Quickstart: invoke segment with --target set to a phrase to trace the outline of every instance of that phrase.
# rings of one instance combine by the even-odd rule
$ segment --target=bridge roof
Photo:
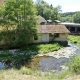
[[[80,27],[80,24],[78,23],[71,23],[63,22],[59,24],[64,24],[62,25],[73,27],[73,26],[78,27]]]

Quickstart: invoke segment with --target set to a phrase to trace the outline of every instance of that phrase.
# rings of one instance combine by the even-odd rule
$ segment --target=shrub
[[[24,74],[28,74],[29,75],[34,73],[34,71],[25,67],[23,67],[22,69],[21,67],[20,73]]]
[[[75,56],[70,59],[69,69],[72,71],[76,73],[80,73],[80,56]]]
[[[79,44],[80,42],[80,36],[77,36],[69,35],[68,38],[70,42],[77,43]]]

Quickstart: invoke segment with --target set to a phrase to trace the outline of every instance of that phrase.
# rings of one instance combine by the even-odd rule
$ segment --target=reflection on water
[[[40,69],[39,61],[40,62],[43,58],[47,58],[49,56],[38,56],[36,57],[30,60],[32,61],[25,64],[25,66],[29,68],[38,69]]]
[[[59,73],[62,69],[62,67],[60,66],[62,66],[69,62],[69,59],[64,57],[58,58],[60,59],[52,57],[49,57],[47,58],[40,59],[42,60],[39,62],[41,70],[44,71],[53,71],[57,73]]]

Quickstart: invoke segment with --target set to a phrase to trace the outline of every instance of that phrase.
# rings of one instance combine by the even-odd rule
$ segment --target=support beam
[[[77,32],[77,27],[75,27],[75,32]]]

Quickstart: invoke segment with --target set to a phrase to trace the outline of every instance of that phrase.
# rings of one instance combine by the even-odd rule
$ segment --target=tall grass
[[[69,35],[68,37],[69,41],[75,43],[80,44],[80,36]]]
[[[72,72],[80,74],[80,56],[75,56],[70,59],[69,68],[71,72],[72,70]]]
[[[63,73],[59,75],[49,72],[42,72],[37,70],[33,70],[25,67],[23,67],[19,70],[15,69],[7,70],[1,70],[0,73],[0,80],[63,80],[67,75],[68,77],[68,73],[66,72],[65,74]]]

